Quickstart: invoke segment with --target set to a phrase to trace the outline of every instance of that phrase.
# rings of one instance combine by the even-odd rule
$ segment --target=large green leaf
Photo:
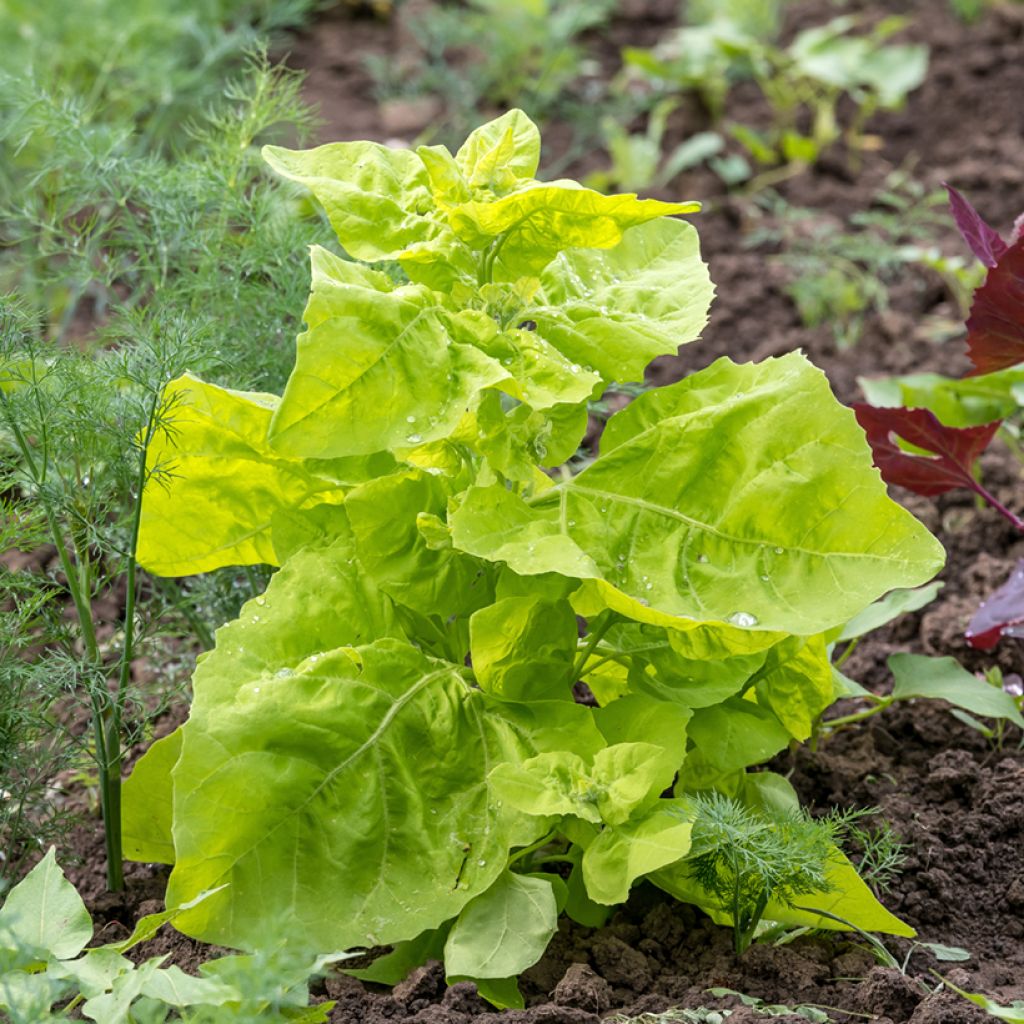
[[[91,918],[81,898],[56,863],[55,847],[50,847],[43,859],[9,893],[0,912],[0,948],[11,948],[11,940],[28,953],[40,952],[61,960],[77,956],[92,938],[93,930]]]
[[[763,762],[786,747],[790,741],[790,733],[771,711],[743,698],[732,697],[720,704],[695,710],[689,726],[689,735],[702,759],[723,774]],[[688,762],[683,771],[683,782],[687,781]]]
[[[790,633],[813,635],[847,620],[888,589],[924,583],[942,564],[942,547],[914,518],[889,499],[854,416],[833,399],[824,376],[797,353],[748,367],[723,360],[677,384],[643,395],[609,421],[601,457],[581,474],[526,502],[496,488],[472,488],[450,518],[454,544],[470,554],[504,563],[521,575],[553,571],[592,582],[599,596],[631,618],[690,631],[705,622],[766,639],[761,649]]]
[[[493,885],[466,905],[452,928],[445,945],[444,956],[446,972],[450,977],[507,978],[516,976],[540,959],[557,928],[557,910],[555,894],[551,882],[541,878],[524,876],[505,871],[495,881]]]
[[[265,593],[246,603],[239,618],[218,630],[216,648],[200,656],[193,681],[194,707],[211,709],[234,700],[243,685],[287,678],[296,664],[343,646],[359,644],[384,636],[399,636],[390,602],[364,574],[354,556],[351,536],[341,510],[341,518],[334,523],[337,534],[332,543],[296,552],[272,578]],[[122,815],[125,857],[135,860],[172,864],[175,858],[172,831],[172,771],[181,754],[183,728],[152,744],[124,785]]]
[[[438,306],[438,295],[419,285],[393,287],[385,276],[339,259],[324,249],[315,246],[312,252],[312,292],[304,316],[308,330],[298,338],[297,361],[269,430],[273,450],[293,456],[320,457],[363,455],[386,449],[410,448],[451,434],[475,393],[509,376],[502,364],[472,345],[453,343],[447,324],[448,314]]]
[[[279,510],[329,498],[340,487],[335,471],[343,464],[313,466],[272,451],[265,439],[278,398],[271,395],[230,391],[186,375],[168,384],[164,396],[170,428],[155,435],[147,453],[147,468],[152,476],[144,491],[138,557],[141,564],[156,575],[179,576],[209,571],[224,566],[278,562],[271,539],[271,519]]]
[[[171,817],[173,793],[171,773],[181,751],[182,731],[181,726],[166,737],[156,740],[136,763],[131,774],[122,786],[122,840],[125,859],[151,863],[174,864],[174,854]]]
[[[457,665],[431,659],[407,644],[384,639],[367,647],[337,649],[268,675],[261,672],[235,684],[214,704],[197,696],[174,775],[176,864],[169,884],[168,903],[183,902],[205,888],[231,884],[176,920],[175,926],[189,935],[238,947],[266,945],[269,930],[302,935],[314,948],[331,949],[388,943],[411,938],[459,913],[467,901],[489,888],[503,869],[509,847],[532,842],[546,823],[497,807],[489,798],[486,778],[493,765],[530,757],[542,750],[579,750],[588,757],[603,743],[586,709],[565,701],[520,705],[495,700],[470,685]]]
[[[577,250],[559,254],[543,272],[539,305],[528,313],[536,321],[538,333],[576,363],[596,370],[608,381],[642,381],[645,367],[656,356],[675,353],[680,346],[696,339],[704,327],[714,291],[705,264],[701,261],[697,234],[693,226],[683,221],[662,218],[627,230],[615,248]]]

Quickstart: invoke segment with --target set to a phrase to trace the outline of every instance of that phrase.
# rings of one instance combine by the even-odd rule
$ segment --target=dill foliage
[[[820,818],[813,818],[800,807],[779,807],[768,803],[757,811],[715,791],[691,797],[694,818],[691,853],[687,858],[693,878],[733,919],[734,948],[738,956],[749,947],[764,913],[770,903],[793,907],[800,897],[833,891],[828,876],[830,866],[840,857],[839,846],[853,822],[871,811],[832,812]]]

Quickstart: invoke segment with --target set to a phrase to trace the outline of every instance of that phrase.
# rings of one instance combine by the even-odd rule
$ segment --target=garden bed
[[[317,993],[338,1001],[331,1020],[355,1024],[482,1024],[504,1020],[536,1024],[592,1024],[614,1013],[657,1013],[673,1008],[732,1008],[735,1023],[764,1019],[734,997],[708,994],[721,987],[789,1008],[820,1007],[836,1022],[868,1019],[895,1024],[953,1024],[990,1019],[949,990],[936,992],[936,970],[967,991],[984,991],[1003,1002],[1024,998],[1024,860],[1024,759],[1014,732],[1001,750],[941,707],[921,701],[900,706],[836,735],[818,749],[780,755],[771,766],[788,777],[811,810],[875,806],[907,847],[907,859],[882,900],[927,942],[965,949],[970,957],[950,964],[900,939],[884,940],[907,972],[881,966],[862,940],[844,935],[806,935],[780,946],[755,944],[737,961],[728,931],[645,883],[634,890],[627,905],[603,929],[585,929],[564,918],[546,956],[522,978],[527,1009],[494,1012],[467,982],[446,988],[439,963],[417,969],[393,991],[334,975]],[[935,0],[901,4],[851,3],[846,8],[877,17],[898,11],[912,16],[905,37],[932,47],[928,78],[902,112],[878,115],[868,128],[882,140],[855,174],[838,156],[780,185],[779,194],[788,206],[812,208],[840,229],[851,214],[871,208],[892,172],[907,167],[930,190],[946,180],[966,193],[990,223],[1007,228],[1024,205],[1024,7],[998,7],[968,28]],[[780,243],[744,244],[774,216],[752,219],[748,205],[726,195],[711,173],[698,170],[659,198],[698,198],[708,207],[695,221],[718,293],[702,339],[652,364],[649,381],[661,385],[681,379],[722,355],[753,362],[800,348],[825,371],[841,402],[859,400],[858,377],[929,371],[958,375],[969,369],[960,336],[938,342],[927,324],[959,317],[940,278],[921,271],[893,277],[887,310],[867,313],[858,343],[841,349],[827,327],[806,327],[785,289],[790,273],[779,259]],[[971,613],[1024,555],[1024,539],[990,508],[979,508],[966,490],[929,501],[896,489],[892,494],[924,522],[947,549],[942,591],[931,605],[865,637],[843,668],[846,674],[879,693],[892,682],[885,660],[896,651],[955,657],[972,672],[998,664],[1006,675],[1024,670],[1022,642],[1007,639],[990,655],[967,647],[962,635]],[[307,97],[321,104],[324,140],[388,138],[361,59],[366,52],[397,55],[408,43],[398,22],[387,23],[340,8],[328,13],[292,46],[290,62],[308,72]],[[103,828],[92,822],[77,828],[61,858],[96,919],[98,940],[125,938],[139,916],[162,908],[166,869],[129,864],[125,894],[105,893]],[[600,51],[609,74],[622,45],[649,44],[670,25],[675,4],[625,3]],[[986,484],[1005,504],[1020,508],[1020,466],[998,445],[981,460]],[[210,957],[211,949],[167,929],[142,950],[146,957],[166,952],[185,970]],[[704,128],[696,109],[682,108],[670,120],[670,143]],[[730,100],[729,115],[757,126],[758,99],[739,88]],[[821,21],[825,4],[806,2],[793,5],[786,31]],[[602,164],[598,153],[570,165],[564,173],[579,178]],[[170,731],[185,715],[180,708],[157,723],[157,736]],[[961,246],[951,222],[940,244],[952,254]],[[597,444],[597,422],[588,437]]]

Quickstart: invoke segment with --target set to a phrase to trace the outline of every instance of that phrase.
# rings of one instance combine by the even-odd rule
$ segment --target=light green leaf
[[[493,885],[466,905],[453,926],[445,946],[445,966],[447,975],[477,978],[513,978],[540,959],[557,928],[557,908],[553,887],[549,881],[505,871],[495,881]]]
[[[5,1024],[41,1024],[62,1019],[51,1015],[51,1006],[71,993],[70,984],[59,982],[47,972],[31,974],[18,970],[0,974],[0,1010],[6,1011]]]
[[[497,766],[489,775],[488,781],[494,795],[518,810],[536,817],[573,815],[594,823],[599,823],[601,818],[597,805],[596,787],[584,758],[569,751],[543,753],[520,763],[505,763]]]
[[[157,433],[149,447],[146,464],[151,477],[144,490],[138,559],[148,571],[165,576],[191,575],[229,565],[278,564],[271,538],[271,520],[278,510],[326,500],[339,487],[328,466],[323,476],[301,461],[274,453],[267,444],[267,434],[277,396],[227,390],[186,375],[168,384],[163,397],[171,429]]]
[[[609,746],[631,742],[632,737],[643,736],[646,744],[659,748],[659,778],[668,780],[667,785],[686,757],[686,729],[691,716],[690,710],[677,704],[655,699],[645,694],[628,694],[594,711],[594,720]]]
[[[634,880],[680,859],[689,851],[692,822],[686,819],[685,801],[680,800],[659,800],[647,813],[617,826],[605,828],[583,854],[582,869],[588,895],[601,905],[625,902]]]
[[[573,815],[591,823],[622,824],[638,808],[655,799],[670,784],[675,773],[675,766],[665,758],[663,749],[649,743],[623,742],[598,750],[589,766],[584,758],[567,751],[543,753],[519,763],[507,763],[497,766],[489,775],[489,783],[495,794],[512,806],[534,816]]]
[[[45,951],[58,960],[74,958],[85,948],[93,934],[92,920],[82,900],[57,864],[54,846],[50,848],[41,861],[10,891],[0,912],[0,938],[12,940],[33,951]]]
[[[196,977],[185,973],[178,967],[173,964],[165,968],[155,971],[146,978],[140,989],[140,995],[155,999],[166,1005],[182,1008],[192,1006],[221,1006],[238,1000],[238,992],[231,987],[211,978]]]
[[[468,614],[493,600],[492,575],[485,565],[457,550],[430,548],[417,525],[418,517],[425,512],[443,518],[451,492],[443,478],[428,472],[411,470],[370,482],[355,489],[348,495],[345,504],[362,565],[382,589],[396,600],[425,615],[437,614],[445,619],[454,614]]]
[[[156,740],[136,763],[131,774],[122,787],[122,838],[124,855],[127,860],[166,864],[174,864],[171,812],[172,795],[171,772],[180,755],[182,734],[180,727],[166,737]]]
[[[933,601],[943,585],[939,580],[925,586],[913,589],[896,589],[880,600],[873,603],[845,624],[836,641],[842,642],[851,640],[871,632],[907,613],[919,610]]]
[[[760,763],[786,747],[790,741],[790,734],[774,714],[767,709],[743,698],[733,697],[718,705],[696,710],[689,726],[689,736],[705,759],[722,773]],[[685,780],[687,769],[684,765],[683,775]]]
[[[325,458],[368,454],[386,449],[412,448],[447,436],[454,430],[475,393],[509,376],[501,364],[472,345],[453,343],[447,325],[448,314],[437,305],[438,295],[418,285],[393,287],[387,279],[336,257],[323,248],[312,248],[312,292],[304,316],[308,331],[298,337],[296,363],[270,427],[269,440],[274,450],[287,455]]]
[[[1007,719],[1024,730],[1024,720],[1012,696],[966,670],[952,657],[932,657],[903,653],[890,656],[887,663],[894,676],[893,698],[899,700],[914,698],[942,699],[955,706],[984,717]]]
[[[64,961],[52,961],[47,965],[46,974],[52,979],[71,981],[79,993],[87,999],[101,995],[112,988],[116,979],[122,974],[133,971],[137,965],[108,946],[86,950],[85,955]]]
[[[218,890],[209,890],[199,894],[196,898],[183,905],[143,916],[137,922],[130,936],[126,939],[101,948],[123,953],[153,938],[164,925],[172,921],[183,912],[197,906],[205,900],[215,894]],[[169,800],[172,794],[168,794]]]
[[[370,262],[397,258],[404,250],[427,243],[445,244],[450,232],[434,205],[426,169],[420,157],[409,150],[395,149],[371,142],[330,143],[307,151],[292,151],[272,146],[263,147],[263,157],[281,175],[309,188],[323,206],[332,225],[346,251],[358,259]]]
[[[575,615],[567,602],[549,603],[534,597],[510,597],[476,611],[470,620],[470,636],[472,660],[478,683],[483,690],[495,696],[513,700],[550,699],[571,699],[569,673],[572,666],[578,629]]]
[[[394,944],[392,951],[375,959],[369,967],[342,969],[342,973],[349,974],[361,980],[384,985],[394,986],[404,979],[413,969],[424,964],[430,959],[443,960],[444,948],[451,925],[447,923],[439,928],[426,931],[412,939]]]
[[[280,688],[298,665],[315,664],[319,656],[341,647],[363,644],[377,638],[401,636],[390,601],[380,593],[355,560],[351,535],[341,534],[330,547],[300,550],[273,576],[264,594],[245,603],[238,618],[217,631],[215,649],[200,656],[193,678],[193,709],[214,712],[219,705],[236,701],[246,688],[267,681]]]
[[[175,927],[194,937],[240,947],[266,945],[270,924],[287,934],[301,934],[313,947],[332,949],[398,942],[440,925],[496,881],[512,846],[531,843],[546,824],[493,806],[485,779],[492,765],[533,757],[538,751],[578,749],[589,757],[602,742],[586,709],[563,701],[519,705],[495,700],[468,684],[459,666],[431,659],[409,645],[384,639],[367,647],[339,649],[292,666],[291,674],[258,675],[242,685],[218,686],[223,698],[212,703],[197,673],[195,702],[174,776],[176,864],[169,883],[168,902],[175,904],[228,881],[231,885],[175,919]],[[346,885],[336,884],[336,865],[346,865]]]
[[[539,275],[557,253],[569,248],[610,249],[618,245],[627,229],[666,215],[696,212],[701,207],[696,203],[666,203],[655,200],[640,200],[633,194],[606,196],[568,180],[548,183],[532,182],[496,200],[473,201],[459,205],[450,211],[449,220],[455,233],[472,247],[482,247],[490,239],[501,236],[497,270],[502,280]]]
[[[115,977],[110,991],[98,995],[86,1000],[81,1009],[82,1015],[98,1024],[132,1024],[129,1015],[132,1005],[140,996],[145,986],[159,970],[161,964],[168,956],[164,955],[141,964],[135,970],[122,973]]]
[[[453,983],[459,981],[466,980],[471,981],[476,985],[479,995],[498,1009],[522,1009],[526,1005],[518,984],[517,977],[498,979],[483,978],[479,979],[454,976],[449,976],[448,980]]]
[[[506,563],[519,574],[555,571],[574,578],[597,580],[597,596],[631,618],[688,630],[710,622],[741,635],[760,636],[760,650],[790,633],[813,635],[845,621],[887,590],[924,583],[942,564],[942,547],[914,518],[889,499],[852,413],[835,402],[823,375],[798,354],[739,367],[725,359],[673,386],[644,394],[609,421],[601,457],[579,475],[526,502],[498,489],[471,489],[450,519],[455,546],[476,556]],[[750,653],[759,648],[734,648],[727,653]]]
[[[1024,1001],[1015,1000],[1012,1006],[1002,1005],[989,997],[981,993],[969,993],[959,988],[943,977],[945,985],[993,1017],[1011,1024],[1024,1024]]]
[[[539,129],[522,110],[514,109],[473,131],[456,154],[455,162],[472,187],[488,189],[500,195],[514,188],[525,179],[534,179],[539,164],[541,144]]]
[[[809,738],[822,712],[834,702],[834,681],[829,652],[823,637],[819,635],[811,638],[793,638],[768,651],[767,661],[757,678],[756,690],[758,701],[770,709],[795,739],[802,741]]]
[[[607,381],[642,381],[646,365],[656,356],[675,353],[680,346],[696,339],[705,325],[713,291],[706,265],[701,261],[697,231],[687,222],[660,218],[627,231],[619,244],[609,250],[579,250],[558,255],[543,274],[539,305],[528,310],[538,325],[537,332],[577,365],[594,368]]]

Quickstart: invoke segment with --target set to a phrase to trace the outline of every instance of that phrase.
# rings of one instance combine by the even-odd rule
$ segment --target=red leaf
[[[974,648],[987,651],[994,649],[1003,635],[1024,637],[1024,559],[1021,559],[1005,583],[984,600],[969,623],[965,636],[969,644]]]
[[[975,293],[970,316],[967,322],[968,334],[967,342],[968,354],[975,367],[970,376],[992,372],[1024,362],[1024,238],[1020,238],[1001,255],[996,266],[989,271],[985,282]]]
[[[853,409],[872,449],[874,462],[887,483],[901,485],[923,496],[933,496],[961,487],[979,490],[971,471],[974,462],[992,439],[1001,421],[967,428],[952,428],[944,425],[927,409],[877,408],[864,403],[855,403]],[[932,454],[914,454],[897,447],[895,436]]]
[[[1007,248],[1006,244],[995,230],[988,225],[964,196],[951,186],[944,183],[948,194],[951,210],[956,224],[963,238],[975,256],[987,267],[993,268]]]

